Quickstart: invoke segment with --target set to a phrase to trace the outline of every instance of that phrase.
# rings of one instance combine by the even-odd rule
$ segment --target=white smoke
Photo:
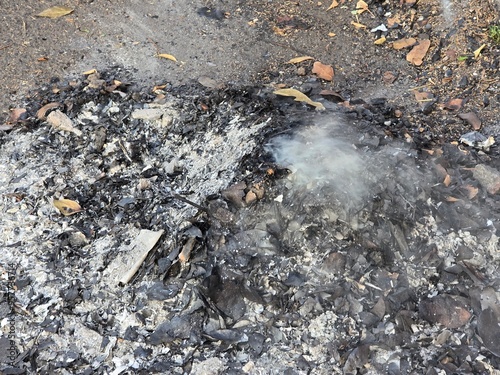
[[[340,124],[333,124],[331,122],[324,125],[316,125],[305,128],[292,136],[285,136],[274,139],[269,145],[278,164],[288,168],[293,172],[291,180],[296,188],[305,189],[312,195],[321,189],[331,191],[338,199],[349,201],[349,206],[357,205],[369,195],[370,187],[369,179],[370,171],[370,164],[361,151],[355,148],[349,136],[342,132]]]

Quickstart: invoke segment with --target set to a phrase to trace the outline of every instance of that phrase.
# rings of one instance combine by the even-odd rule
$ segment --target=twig
[[[208,214],[210,214],[209,210],[207,208],[200,205],[192,201],[177,194],[173,194],[173,197],[179,200],[207,213]]]

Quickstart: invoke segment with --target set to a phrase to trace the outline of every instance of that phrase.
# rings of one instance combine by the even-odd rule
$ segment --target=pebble
[[[500,189],[500,172],[494,168],[488,166],[483,164],[478,164],[474,169],[473,173],[473,177],[480,183],[482,187],[486,189],[489,194],[496,194]]]

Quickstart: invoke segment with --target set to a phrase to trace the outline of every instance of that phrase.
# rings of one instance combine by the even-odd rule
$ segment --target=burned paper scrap
[[[163,234],[163,230],[156,231],[146,230],[141,230],[138,236],[134,239],[130,245],[126,246],[107,268],[111,276],[115,281],[114,285],[122,286],[128,283],[140,267],[151,250],[155,245]]]

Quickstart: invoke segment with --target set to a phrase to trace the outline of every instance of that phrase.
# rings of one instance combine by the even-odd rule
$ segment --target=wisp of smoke
[[[324,193],[326,189],[337,197],[347,198],[351,206],[363,201],[369,195],[369,185],[366,178],[369,172],[368,163],[346,138],[341,136],[338,131],[340,125],[327,124],[327,125],[316,125],[305,128],[292,136],[275,138],[270,142],[269,147],[273,154],[277,163],[288,168],[293,172],[291,179],[295,187],[302,190],[306,189],[313,194],[320,190]]]
[[[443,17],[448,25],[453,23],[453,12],[451,0],[441,0],[441,3],[443,11]]]

